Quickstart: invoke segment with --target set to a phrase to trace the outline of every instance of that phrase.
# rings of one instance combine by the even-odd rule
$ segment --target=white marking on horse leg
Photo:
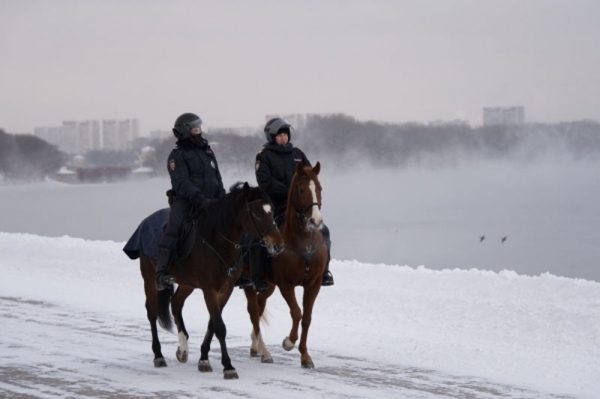
[[[256,351],[254,352],[259,352],[258,344],[256,336],[253,330],[251,333],[251,350]]]
[[[266,363],[272,363],[272,357],[265,344],[262,338],[262,334],[260,333],[259,332],[257,339],[259,352],[261,356],[261,362]]]
[[[316,191],[316,186],[314,182],[314,180],[310,180],[309,187],[311,191],[312,195],[313,207],[312,205],[311,212],[311,218],[313,219],[316,226],[320,226],[322,222],[322,216],[319,208],[317,204],[318,202]]]
[[[263,206],[263,210],[268,214],[272,213],[272,208],[270,204],[266,204],[264,205]]]
[[[179,332],[178,334],[179,342],[179,348],[181,352],[183,352],[187,353],[188,351],[188,340],[184,333],[183,332]]]
[[[289,351],[294,348],[295,344],[288,338],[290,337],[285,337],[282,344],[283,348],[287,351]]]

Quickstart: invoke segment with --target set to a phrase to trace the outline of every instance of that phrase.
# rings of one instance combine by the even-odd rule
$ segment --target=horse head
[[[310,231],[318,229],[322,226],[323,222],[321,211],[321,196],[322,188],[318,178],[320,170],[320,164],[318,161],[314,167],[300,163],[296,164],[296,170],[295,175],[290,186],[289,199],[292,208],[288,207],[288,211],[293,208],[305,224],[305,228]]]
[[[244,216],[242,222],[245,231],[251,235],[256,239],[260,239],[261,245],[265,247],[270,255],[276,255],[280,253],[284,250],[284,241],[279,229],[274,220],[273,207],[267,195],[258,187],[250,187],[246,181],[243,186],[243,190],[245,202]]]

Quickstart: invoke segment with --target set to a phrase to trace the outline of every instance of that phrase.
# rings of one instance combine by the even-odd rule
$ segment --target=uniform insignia
[[[257,172],[260,166],[260,160],[256,160],[255,167],[255,169]]]
[[[174,159],[170,159],[172,160],[169,160],[169,168],[171,171],[175,171],[176,167],[176,163]]]
[[[302,162],[302,159],[301,158],[297,159],[295,157],[294,162]]]
[[[215,168],[216,170],[216,166],[213,160],[211,160],[210,163],[214,170]]]

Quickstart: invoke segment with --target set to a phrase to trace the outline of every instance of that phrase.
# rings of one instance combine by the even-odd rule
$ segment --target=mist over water
[[[355,166],[350,170],[328,167],[327,160],[322,160],[323,214],[332,235],[332,256],[337,259],[356,259],[364,262],[424,266],[435,269],[450,268],[477,268],[497,271],[507,269],[523,274],[551,273],[600,281],[600,177],[597,172],[600,162],[583,162],[560,160],[538,161],[534,163],[498,162],[475,162],[453,167],[412,167],[394,170]],[[126,241],[144,216],[167,205],[165,191],[170,187],[167,177],[147,180],[100,184],[69,185],[50,181],[29,184],[0,186],[0,231],[30,233],[51,236],[65,235],[97,240]],[[248,181],[255,186],[254,170],[235,171],[223,166],[224,182],[227,187],[238,181]]]

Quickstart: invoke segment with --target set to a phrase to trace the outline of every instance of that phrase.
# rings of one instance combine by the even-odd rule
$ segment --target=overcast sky
[[[9,132],[27,132],[40,125],[59,125],[65,120],[139,117],[142,130],[169,129],[178,114],[190,111],[200,114],[209,126],[260,126],[266,114],[344,112],[362,120],[371,119],[393,122],[465,119],[474,124],[481,124],[482,106],[524,105],[529,121],[552,121],[600,118],[600,2],[596,0],[446,0],[290,1],[280,0],[234,1],[62,0],[56,1],[0,0],[0,126]]]

